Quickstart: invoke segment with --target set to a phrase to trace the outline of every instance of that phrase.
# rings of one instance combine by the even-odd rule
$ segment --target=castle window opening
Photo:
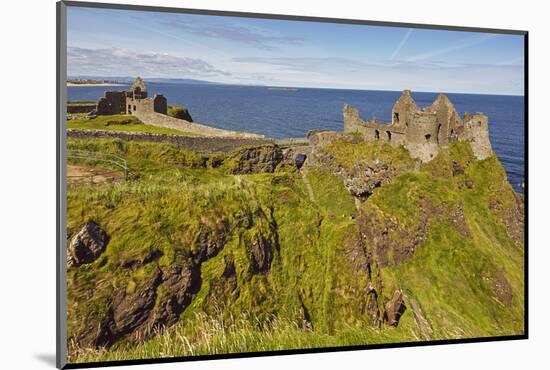
[[[426,141],[429,141],[431,137],[431,134],[427,134],[425,135]]]
[[[391,136],[392,136],[390,131],[386,131],[387,137],[387,141],[390,142],[391,142]]]
[[[395,112],[397,113],[394,113],[394,124],[398,124],[399,122],[399,113]]]
[[[128,105],[128,110],[130,113],[132,109],[131,105]]]
[[[376,140],[379,140],[380,136],[380,134],[378,130],[375,130],[374,137]]]
[[[134,105],[133,108],[134,112],[136,109],[136,105]]]

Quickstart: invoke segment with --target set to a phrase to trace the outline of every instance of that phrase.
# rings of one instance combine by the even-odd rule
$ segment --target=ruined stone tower
[[[96,112],[99,115],[124,114],[134,114],[137,112],[155,112],[165,114],[167,113],[167,100],[163,95],[155,94],[153,98],[148,98],[146,83],[138,76],[129,91],[109,91],[105,92],[104,96],[97,101]]]
[[[440,94],[430,106],[422,109],[417,106],[409,90],[404,90],[401,96],[392,107],[392,123],[380,123],[375,119],[368,121],[361,119],[358,110],[348,105],[344,106],[343,112],[344,120],[344,133],[360,133],[366,141],[385,141],[393,145],[402,145],[410,151],[412,157],[417,158],[424,162],[428,162],[435,157],[440,146],[445,146],[454,141],[466,141],[470,142],[474,153],[478,159],[485,159],[493,153],[489,139],[487,116],[482,113],[469,114],[465,113],[464,118],[460,117],[453,104],[446,95]]]

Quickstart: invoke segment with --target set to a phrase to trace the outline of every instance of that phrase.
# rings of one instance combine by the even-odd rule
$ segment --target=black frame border
[[[56,71],[57,116],[56,169],[56,196],[57,200],[56,225],[57,230],[56,265],[56,367],[60,369],[71,369],[184,362],[259,357],[336,352],[391,348],[398,348],[492,342],[516,340],[524,340],[529,338],[529,305],[528,282],[529,276],[528,245],[528,224],[529,214],[528,210],[529,186],[528,176],[529,170],[528,131],[529,101],[528,97],[529,75],[528,30],[499,29],[453,26],[448,25],[393,22],[276,14],[226,11],[169,7],[105,3],[61,0],[56,5],[57,30],[56,35],[57,56]],[[234,353],[145,359],[79,363],[66,363],[66,272],[65,268],[66,250],[66,174],[64,168],[66,147],[65,120],[66,100],[66,58],[67,36],[66,7],[78,7],[157,12],[178,13],[298,21],[363,25],[421,29],[522,35],[524,39],[524,175],[525,182],[524,194],[524,334],[517,335],[424,341],[358,345],[352,346],[311,348],[271,351]]]

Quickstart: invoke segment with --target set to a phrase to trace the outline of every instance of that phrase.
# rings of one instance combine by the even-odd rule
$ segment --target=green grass
[[[67,121],[67,128],[70,129],[95,130],[120,131],[125,132],[139,132],[159,134],[164,134],[192,136],[198,136],[197,134],[190,132],[144,124],[135,117],[128,115],[101,115],[91,119],[86,118]]]
[[[380,142],[369,143],[363,142],[352,144],[347,140],[341,139],[335,141],[321,149],[324,152],[333,155],[336,163],[346,169],[351,170],[355,164],[363,162],[370,163],[376,160],[380,160],[389,165],[399,170],[410,170],[415,169],[416,161],[410,157],[409,152],[402,146],[395,148],[388,143]]]
[[[384,287],[378,286],[381,302],[397,288],[418,302],[433,331],[432,340],[514,334],[523,332],[523,249],[510,240],[501,214],[490,209],[489,204],[496,197],[508,206],[512,206],[513,192],[496,157],[475,161],[467,144],[456,143],[429,164],[418,166],[403,149],[380,145],[337,143],[330,149],[341,166],[353,166],[349,156],[355,155],[366,161],[384,158],[403,172],[389,184],[380,188],[358,209],[338,176],[311,168],[306,175],[313,192],[311,200],[302,174],[286,171],[248,175],[230,175],[222,168],[211,168],[213,157],[198,154],[166,144],[103,140],[68,139],[68,148],[117,154],[127,159],[131,174],[128,182],[96,186],[71,187],[68,191],[68,230],[72,235],[91,217],[112,236],[107,249],[96,262],[70,270],[68,274],[68,334],[70,338],[88,325],[96,325],[104,315],[114,291],[134,292],[152,269],[188,260],[198,248],[197,235],[206,228],[213,229],[222,219],[231,229],[221,252],[201,265],[202,287],[176,325],[138,345],[122,341],[108,350],[88,349],[70,345],[69,358],[70,362],[86,362],[208,354],[342,346],[375,343],[421,341],[420,331],[409,307],[397,327],[374,327],[364,312],[366,286],[375,278],[354,265],[368,260],[364,256],[353,262],[349,258],[361,247],[373,259],[372,241],[360,236],[367,222],[378,222],[379,228],[396,223],[400,227],[387,235],[400,242],[419,227],[419,209],[428,202],[440,213],[431,219],[425,238],[411,258],[400,264],[383,266],[372,265],[374,276],[379,271]],[[259,236],[275,246],[269,274],[251,274],[251,242]],[[498,301],[487,281],[502,273],[512,287],[513,297],[510,306]],[[164,253],[159,261],[134,270],[120,269],[120,264],[126,260],[145,257],[153,247]],[[461,207],[470,236],[464,235],[448,220],[457,206]],[[304,330],[302,306],[306,308],[311,319],[312,330]],[[235,278],[229,279],[222,275],[229,263],[235,266]],[[452,176],[452,160],[464,167],[464,173]]]

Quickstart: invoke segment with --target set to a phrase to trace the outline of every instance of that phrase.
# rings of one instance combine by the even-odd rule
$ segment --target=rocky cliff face
[[[254,339],[246,342],[249,349],[261,349],[262,338],[279,334],[273,323],[280,319],[291,323],[293,334],[285,339],[299,338],[301,345],[315,339],[319,345],[365,344],[341,339],[347,335],[370,342],[396,342],[522,333],[523,327],[523,203],[507,182],[505,172],[495,156],[479,161],[467,142],[453,143],[426,165],[411,158],[405,149],[356,141],[352,137],[332,140],[309,155],[301,171],[295,165],[294,155],[274,145],[242,148],[227,155],[200,156],[165,144],[75,140],[68,141],[73,149],[109,150],[128,158],[130,168],[138,172],[123,184],[69,189],[68,199],[68,332],[72,345],[70,351],[77,362],[89,348],[111,348],[103,356],[118,351],[140,351],[161,345],[158,333],[167,330],[167,335],[184,336],[197,348],[212,348],[213,342],[200,333],[201,317],[218,318],[220,324],[234,318],[252,324]],[[228,326],[224,341],[253,334],[231,333]],[[164,355],[179,355],[173,350],[163,350]]]

